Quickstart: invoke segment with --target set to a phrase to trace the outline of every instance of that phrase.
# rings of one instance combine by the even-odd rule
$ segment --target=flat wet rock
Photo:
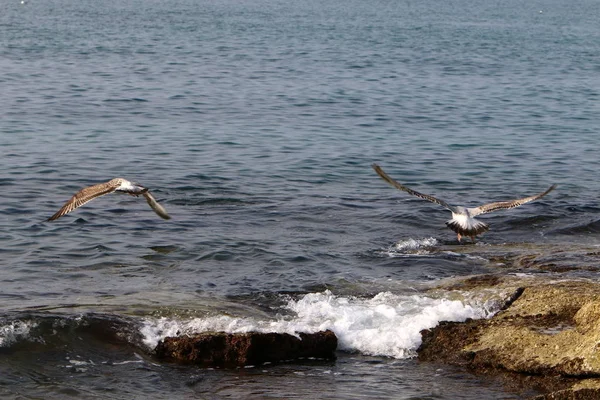
[[[600,284],[591,281],[524,279],[503,278],[501,282],[495,279],[475,280],[482,286],[489,284],[496,287],[514,287],[514,296],[504,309],[488,320],[468,320],[463,323],[445,322],[432,329],[422,331],[423,340],[418,352],[419,360],[444,362],[464,366],[479,373],[512,374],[516,378],[533,377],[538,388],[547,393],[536,399],[600,399],[600,380],[592,378],[600,377]],[[467,286],[474,287],[472,278]]]
[[[232,334],[220,332],[203,333],[192,336],[168,337],[158,343],[155,353],[158,358],[184,363],[191,363],[209,367],[235,367],[251,365],[258,365],[268,362],[277,362],[288,361],[306,358],[327,359],[335,359],[335,351],[337,347],[337,338],[331,330],[312,333],[300,333],[296,336],[285,333],[259,333],[255,332]]]

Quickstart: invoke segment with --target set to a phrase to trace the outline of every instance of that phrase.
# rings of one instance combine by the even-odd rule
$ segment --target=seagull
[[[387,182],[398,189],[418,197],[440,205],[448,210],[452,212],[452,218],[446,222],[446,226],[456,232],[459,243],[463,236],[469,236],[474,243],[475,236],[487,231],[490,227],[485,223],[474,218],[478,215],[504,209],[511,209],[541,198],[556,188],[556,183],[543,192],[532,196],[514,200],[495,202],[486,204],[476,207],[470,208],[459,206],[453,206],[435,197],[417,192],[397,182],[384,172],[379,165],[373,164],[372,166],[379,176]]]
[[[171,219],[166,211],[154,198],[150,193],[148,189],[138,184],[122,178],[116,178],[107,182],[98,184],[84,188],[79,191],[74,195],[63,205],[61,209],[48,219],[48,221],[53,221],[98,197],[115,192],[121,192],[136,196],[143,195],[150,206],[155,212],[159,216],[164,219]]]

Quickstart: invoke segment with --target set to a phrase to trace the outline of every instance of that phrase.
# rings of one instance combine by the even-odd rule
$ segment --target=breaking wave
[[[218,316],[185,320],[166,318],[145,320],[141,332],[145,344],[152,349],[163,337],[212,331],[222,331],[230,333],[259,332],[271,332],[295,334],[300,331],[309,333],[328,329],[332,330],[338,338],[339,350],[361,353],[367,355],[407,358],[416,355],[416,351],[421,343],[421,330],[434,327],[441,321],[463,321],[469,318],[486,318],[493,314],[489,304],[476,301],[466,301],[427,297],[422,295],[400,295],[384,292],[378,294],[371,298],[337,296],[328,291],[320,293],[310,293],[297,300],[290,300],[283,309],[292,315],[280,316],[270,321],[228,316]]]

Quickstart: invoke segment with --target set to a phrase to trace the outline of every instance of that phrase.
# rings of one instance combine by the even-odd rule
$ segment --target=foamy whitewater
[[[29,336],[30,330],[37,325],[35,322],[27,321],[23,321],[17,320],[4,323],[0,326],[0,347],[7,347],[18,341],[22,339],[27,339]]]
[[[387,250],[387,254],[391,257],[413,256],[418,255],[426,255],[430,254],[432,250],[438,243],[437,239],[430,237],[429,238],[417,239],[411,238],[404,240],[398,242]]]
[[[144,336],[144,344],[153,349],[158,341],[166,337],[184,334],[190,335],[210,331],[222,331],[230,333],[261,332],[288,333],[294,335],[298,332],[308,333],[330,329],[338,336],[338,350],[357,352],[367,355],[392,357],[401,359],[416,356],[416,350],[421,343],[421,330],[434,327],[441,321],[463,321],[469,318],[487,318],[493,315],[497,308],[492,300],[472,299],[454,300],[416,295],[398,295],[387,292],[380,293],[371,298],[345,297],[333,295],[329,290],[321,293],[310,293],[297,300],[290,300],[283,310],[292,311],[293,316],[281,316],[273,320],[260,320],[227,316],[218,316],[185,320],[163,318],[156,320],[146,319],[141,332]]]

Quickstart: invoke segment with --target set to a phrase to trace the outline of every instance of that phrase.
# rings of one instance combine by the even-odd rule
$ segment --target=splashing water
[[[222,331],[230,333],[261,332],[273,332],[295,334],[299,332],[313,332],[330,329],[338,336],[340,350],[372,355],[399,358],[408,358],[416,355],[416,350],[421,343],[421,330],[434,327],[441,321],[463,321],[469,318],[485,318],[494,314],[487,305],[480,301],[470,300],[463,301],[429,297],[421,295],[399,295],[386,292],[379,293],[372,298],[365,298],[337,296],[328,291],[318,293],[310,293],[297,300],[290,300],[284,309],[294,312],[294,316],[280,317],[271,321],[257,320],[250,318],[239,318],[228,316],[217,316],[205,318],[196,318],[186,321],[165,318],[146,320],[141,330],[146,346],[154,347],[163,337],[212,331]]]

